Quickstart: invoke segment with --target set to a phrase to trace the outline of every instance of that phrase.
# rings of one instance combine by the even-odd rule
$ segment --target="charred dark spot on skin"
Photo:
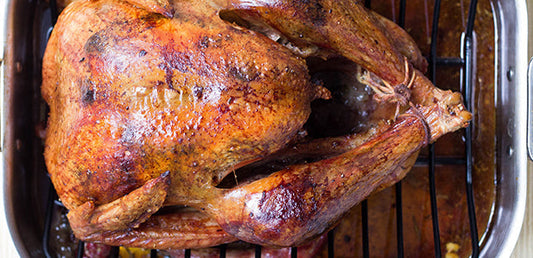
[[[104,52],[108,44],[108,38],[104,32],[100,30],[100,32],[95,33],[87,39],[84,49],[87,53],[93,54],[100,53]]]
[[[194,86],[192,90],[193,94],[193,95],[197,100],[201,100],[203,96],[204,92],[203,93],[204,89],[202,86],[195,85],[197,86]]]
[[[256,220],[270,223],[277,220],[281,223],[285,223],[290,222],[298,224],[303,224],[311,218],[316,211],[317,205],[312,188],[312,184],[309,180],[301,179],[304,180],[294,185],[290,183],[280,185],[271,191],[263,192],[262,197],[259,201],[260,213],[255,215]],[[310,198],[306,199],[302,197],[311,192]]]
[[[95,102],[96,98],[96,92],[94,83],[89,79],[88,79],[81,81],[81,100],[83,104],[87,106],[92,104]]]
[[[157,27],[162,24],[165,19],[166,19],[163,15],[156,13],[148,13],[147,15],[139,17],[142,24],[145,29],[151,29]]]
[[[326,16],[329,12],[330,11],[324,9],[322,4],[320,0],[306,0],[304,1],[294,1],[300,6],[296,6],[296,8],[301,8],[306,11],[305,12],[306,17],[308,17],[312,22],[315,26],[322,26],[326,24]]]
[[[221,38],[217,39],[214,39],[208,36],[202,36],[198,42],[198,48],[203,49],[205,49],[211,47],[219,47],[222,39]]]
[[[82,101],[83,103],[88,105],[92,104],[95,100],[95,94],[94,90],[91,89],[84,92],[86,93],[83,94]]]

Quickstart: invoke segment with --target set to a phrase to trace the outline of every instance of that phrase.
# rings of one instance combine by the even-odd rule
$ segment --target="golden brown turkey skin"
[[[53,183],[62,201],[70,211],[68,217],[75,234],[80,239],[108,244],[158,248],[188,248],[215,245],[237,239],[272,246],[299,245],[331,228],[351,207],[377,189],[391,184],[403,177],[422,146],[446,133],[467,125],[470,114],[464,110],[459,94],[437,89],[416,68],[423,70],[425,63],[411,39],[397,27],[350,1],[264,1],[216,0],[210,1],[101,0],[75,2],[65,9],[53,31],[44,57],[42,94],[50,107],[45,149],[45,161]],[[356,64],[341,68],[355,74],[355,85],[372,87],[377,92],[367,101],[373,113],[369,116],[367,130],[340,137],[309,140],[302,137],[304,124],[310,116],[312,100],[332,98],[331,92],[311,77],[306,57],[323,58],[341,57]],[[297,157],[303,153],[314,161],[289,164],[271,175],[263,175],[254,181],[238,182],[236,170],[247,165],[250,171],[261,161]],[[191,215],[157,213],[163,206],[185,205],[199,210]],[[219,182],[233,172],[237,182],[229,189],[218,187]],[[402,44],[394,43],[393,37],[402,37]]]
[[[45,56],[43,95],[51,108],[45,153],[50,171],[70,171],[50,174],[66,207],[72,208],[90,200],[98,204],[108,203],[167,171],[171,171],[172,188],[167,199],[168,204],[178,202],[187,195],[179,191],[218,181],[225,171],[243,162],[263,156],[280,148],[302,127],[310,112],[309,102],[315,98],[315,88],[310,83],[304,60],[293,55],[285,48],[254,32],[237,29],[219,19],[198,12],[182,3],[183,13],[174,14],[180,19],[167,19],[160,15],[133,8],[128,3],[99,1],[83,3],[68,11],[79,25],[75,27],[58,25],[55,29]],[[237,54],[244,48],[248,54]]]

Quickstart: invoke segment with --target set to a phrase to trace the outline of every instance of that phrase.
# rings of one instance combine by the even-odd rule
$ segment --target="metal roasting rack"
[[[435,157],[434,145],[429,145],[428,157],[417,159],[416,165],[427,166],[428,170],[429,190],[433,231],[434,251],[434,256],[438,258],[442,256],[440,237],[435,179],[435,165],[463,165],[466,169],[466,187],[465,191],[468,209],[472,252],[471,257],[478,257],[480,250],[475,211],[472,176],[473,172],[472,145],[472,124],[464,130],[464,138],[465,156],[458,158],[439,158]],[[461,86],[466,108],[472,112],[471,100],[473,83],[474,41],[474,24],[477,4],[477,0],[472,0],[469,7],[466,28],[462,38],[462,52],[460,57],[437,57],[437,40],[441,0],[435,0],[431,33],[431,40],[429,56],[427,57],[429,65],[429,79],[435,83],[437,67],[441,66],[454,67],[461,70]],[[64,207],[59,200],[53,186],[50,184],[47,202],[43,235],[43,249],[46,257],[53,257],[50,246],[50,234],[55,207]],[[402,181],[395,184],[396,218],[396,231],[397,257],[404,257],[403,221],[402,208]],[[368,200],[361,202],[362,235],[362,257],[370,257],[368,229]],[[327,233],[327,251],[328,257],[335,257],[334,238],[334,229]],[[398,20],[398,25],[402,27],[405,25],[406,9],[406,0],[400,0],[400,4]],[[57,20],[58,12],[56,1],[51,0],[49,4],[51,20],[53,25]],[[77,257],[84,257],[84,242],[78,241]],[[218,246],[221,258],[226,257],[227,244]],[[112,247],[111,257],[119,257],[119,247]],[[255,249],[255,257],[261,257],[262,247],[256,244]],[[292,257],[297,257],[298,248],[292,247],[290,253]],[[187,248],[184,252],[186,258],[191,256],[191,250]],[[157,250],[151,250],[150,257],[158,257]],[[371,0],[365,0],[364,3],[367,8],[371,8]]]

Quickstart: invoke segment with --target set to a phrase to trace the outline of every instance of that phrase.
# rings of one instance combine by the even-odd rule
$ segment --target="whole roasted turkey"
[[[413,165],[420,148],[444,134],[466,126],[472,116],[463,107],[460,94],[438,89],[424,76],[426,62],[411,38],[392,22],[364,8],[359,2],[350,0],[284,1],[213,0],[209,1],[163,0],[80,0],[69,5],[61,14],[50,38],[43,62],[42,94],[50,107],[45,148],[45,160],[52,181],[63,204],[69,209],[68,218],[75,235],[82,240],[117,245],[165,249],[203,247],[240,240],[268,246],[297,246],[331,229],[348,210],[373,192],[391,185],[401,179]],[[347,121],[348,129],[335,129],[344,126],[318,120],[332,116]],[[342,116],[343,110],[330,103],[346,104],[355,116]]]

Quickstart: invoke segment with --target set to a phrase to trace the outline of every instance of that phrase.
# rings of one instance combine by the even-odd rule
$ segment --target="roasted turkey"
[[[203,247],[239,240],[269,246],[298,246],[331,229],[348,210],[371,194],[398,181],[408,172],[421,148],[444,134],[465,127],[472,116],[464,108],[460,94],[438,89],[422,74],[426,67],[425,60],[409,35],[391,22],[352,0],[284,1],[213,0],[209,1],[161,0],[80,0],[69,5],[61,14],[50,38],[43,61],[42,95],[50,107],[45,144],[45,161],[52,181],[62,202],[69,211],[68,218],[76,238],[108,244],[163,249]]]

